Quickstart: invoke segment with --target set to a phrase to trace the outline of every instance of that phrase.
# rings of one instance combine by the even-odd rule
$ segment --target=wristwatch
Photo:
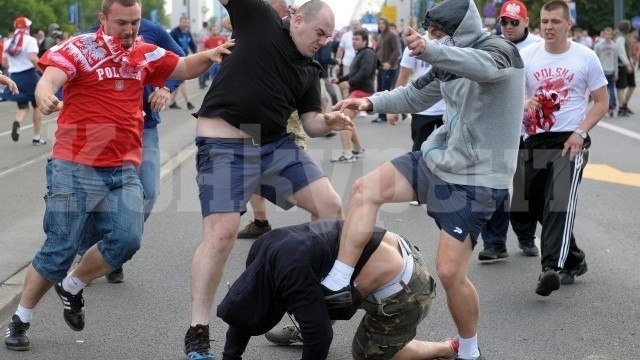
[[[586,139],[588,135],[588,132],[578,128],[579,129],[574,130],[574,132],[578,134],[584,139]]]
[[[166,86],[164,86],[161,88],[169,92],[170,93],[172,93],[171,89]]]

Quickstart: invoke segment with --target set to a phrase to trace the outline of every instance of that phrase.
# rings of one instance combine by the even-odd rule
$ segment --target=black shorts
[[[619,66],[618,76],[618,80],[616,82],[616,88],[619,89],[624,89],[630,87],[634,87],[636,86],[635,79],[635,72],[629,73],[628,74],[627,67],[625,66]]]

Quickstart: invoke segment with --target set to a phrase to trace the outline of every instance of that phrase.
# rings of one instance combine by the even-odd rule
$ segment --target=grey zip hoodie
[[[508,189],[515,171],[524,99],[524,66],[517,49],[511,42],[483,30],[480,16],[473,0],[446,0],[429,9],[425,16],[425,24],[437,27],[452,37],[454,46],[447,46],[437,41],[427,41],[426,51],[417,58],[433,65],[433,69],[407,86],[374,94],[370,99],[373,105],[373,112],[386,113],[414,113],[422,111],[444,98],[447,108],[443,118],[444,125],[437,129],[422,145],[423,158],[430,170],[444,181],[455,184],[490,187],[496,189]]]

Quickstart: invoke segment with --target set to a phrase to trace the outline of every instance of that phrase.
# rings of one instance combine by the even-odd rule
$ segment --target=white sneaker
[[[365,154],[365,149],[363,148],[359,149],[354,149],[353,148],[352,153],[355,158],[360,158],[364,156]]]
[[[356,160],[355,156],[347,157],[343,154],[342,154],[339,156],[331,159],[331,162],[340,162],[351,163],[356,161]]]

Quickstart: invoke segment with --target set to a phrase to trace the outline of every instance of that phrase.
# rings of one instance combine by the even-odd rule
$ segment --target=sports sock
[[[62,282],[62,286],[64,290],[72,294],[72,295],[76,295],[87,285],[80,280],[80,279],[75,276],[73,272],[72,272],[65,277]]]
[[[459,336],[459,345],[458,358],[465,359],[469,358],[470,359],[474,359],[480,356],[480,355],[477,343],[477,334],[470,338],[466,339]]]
[[[24,323],[29,323],[32,321],[34,313],[34,309],[28,309],[20,305],[18,305],[15,314],[19,316],[20,320]]]
[[[339,290],[350,284],[351,277],[354,271],[354,268],[347,265],[338,260],[337,259],[334,263],[332,268],[327,276],[322,280],[321,284],[329,289],[334,291]]]

